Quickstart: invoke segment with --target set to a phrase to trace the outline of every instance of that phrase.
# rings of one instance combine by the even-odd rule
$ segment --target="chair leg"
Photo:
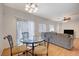
[[[25,54],[25,52],[22,53]]]
[[[12,57],[12,48],[10,48],[10,53]]]
[[[47,55],[48,57],[48,53],[49,45],[49,40],[47,43]]]

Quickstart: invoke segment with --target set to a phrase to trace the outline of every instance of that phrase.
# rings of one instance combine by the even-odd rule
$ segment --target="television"
[[[64,30],[64,34],[68,34],[73,35],[74,34],[74,30]]]

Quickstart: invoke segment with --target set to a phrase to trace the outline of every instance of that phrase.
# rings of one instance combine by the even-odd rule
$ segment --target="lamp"
[[[38,8],[38,5],[35,3],[27,3],[25,6],[25,10],[30,13],[32,13],[37,12]]]

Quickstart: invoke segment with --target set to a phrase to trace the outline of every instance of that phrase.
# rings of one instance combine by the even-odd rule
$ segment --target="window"
[[[39,32],[46,32],[46,24],[39,24]]]
[[[50,33],[52,31],[54,31],[54,26],[50,24],[49,25],[49,29]]]
[[[22,39],[22,33],[24,32],[28,32],[29,34],[29,39],[32,39],[33,41],[34,29],[34,22],[32,21],[17,21],[17,45],[21,45],[23,44],[19,41]]]

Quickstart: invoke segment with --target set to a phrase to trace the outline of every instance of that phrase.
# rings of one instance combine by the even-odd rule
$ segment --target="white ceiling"
[[[38,9],[39,9],[38,12],[32,14],[36,15],[46,18],[50,19],[51,20],[56,20],[54,21],[58,20],[61,21],[59,20],[63,19],[64,16],[72,16],[78,14],[79,14],[78,12],[79,8],[79,4],[77,3],[39,3],[38,6],[39,4]],[[4,5],[11,7],[25,12],[25,3],[7,3]]]

